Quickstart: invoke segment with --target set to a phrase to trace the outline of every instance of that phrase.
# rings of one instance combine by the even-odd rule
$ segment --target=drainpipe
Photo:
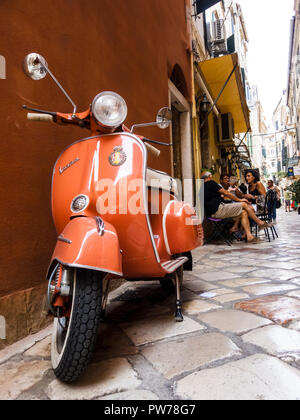
[[[202,166],[202,159],[200,147],[199,148],[200,142],[200,132],[198,129],[198,125],[196,105],[195,82],[195,74],[194,67],[193,52],[190,56],[191,61],[192,83],[192,133],[193,137],[194,163],[194,171],[196,179],[200,179],[201,175],[200,169]]]
[[[288,77],[287,96],[287,106],[289,106],[290,87],[291,76],[292,64],[293,48],[294,42],[295,24],[295,16],[294,16],[291,21],[290,36],[290,41],[289,60]]]

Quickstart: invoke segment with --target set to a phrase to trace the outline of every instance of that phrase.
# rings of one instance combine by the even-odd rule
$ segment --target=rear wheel
[[[54,320],[54,328],[52,338],[51,352],[52,366],[56,377],[62,381],[67,382],[73,382],[81,376],[89,361],[97,338],[98,328],[101,316],[102,294],[102,286],[103,276],[97,272],[86,270],[73,269],[72,273],[71,290],[72,297],[69,300],[69,307],[64,310],[65,315]]]

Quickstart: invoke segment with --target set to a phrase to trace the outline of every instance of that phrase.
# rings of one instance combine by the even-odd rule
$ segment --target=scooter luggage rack
[[[188,261],[188,258],[186,257],[180,257],[175,259],[161,264],[162,268],[168,272],[166,273],[173,273],[178,268],[186,262]]]

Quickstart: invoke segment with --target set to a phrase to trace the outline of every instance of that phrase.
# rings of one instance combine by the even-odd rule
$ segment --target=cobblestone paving
[[[157,282],[127,283],[111,294],[108,309],[108,320],[100,328],[97,346],[92,360],[83,378],[73,385],[65,385],[55,379],[50,367],[50,328],[0,351],[0,399],[53,399],[94,399],[135,400],[248,399],[252,400],[273,399],[300,399],[300,216],[294,213],[284,213],[281,209],[277,227],[279,238],[269,244],[262,235],[258,244],[235,243],[232,247],[220,244],[208,245],[194,252],[194,272],[186,272],[182,296],[184,303],[184,323],[175,323],[173,316],[174,297],[166,295]]]

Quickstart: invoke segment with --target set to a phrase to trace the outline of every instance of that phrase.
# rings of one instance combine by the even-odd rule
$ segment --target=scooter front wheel
[[[102,294],[102,285],[103,277],[94,271],[74,269],[71,288],[72,292],[72,299],[70,299],[70,307],[66,315],[60,318],[55,318],[54,323],[54,328],[52,336],[51,353],[52,367],[57,378],[64,382],[73,382],[81,376],[89,361],[97,338],[97,334],[101,316]]]

